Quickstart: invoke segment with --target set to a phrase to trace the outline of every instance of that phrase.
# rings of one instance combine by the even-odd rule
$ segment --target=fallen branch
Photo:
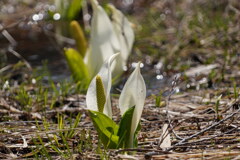
[[[32,68],[29,62],[22,56],[17,52],[10,47],[8,50],[8,51],[18,58],[23,61],[27,68],[31,71],[32,71]]]
[[[179,75],[176,75],[173,80],[172,83],[172,85],[170,93],[167,99],[166,112],[168,122],[169,126],[170,127],[172,132],[176,138],[182,140],[183,138],[177,135],[178,134],[174,131],[174,127],[172,126],[171,119],[169,115],[169,104],[171,97],[175,92],[175,88],[179,79]]]
[[[210,140],[217,137],[222,136],[225,134],[229,133],[239,128],[234,128],[226,132],[215,135],[207,138],[203,138],[192,142],[187,142],[180,144],[183,145],[188,145],[202,142],[209,140]]]
[[[198,136],[199,135],[203,134],[203,133],[208,131],[213,128],[225,121],[229,119],[235,115],[240,112],[240,109],[238,109],[238,110],[227,116],[223,119],[219,121],[204,129],[188,137],[183,139],[179,142],[174,145],[170,148],[167,150],[169,151],[176,147],[177,146],[179,146],[185,144],[184,142],[185,142]]]

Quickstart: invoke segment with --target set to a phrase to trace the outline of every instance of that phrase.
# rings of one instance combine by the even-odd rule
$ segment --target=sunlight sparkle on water
[[[37,14],[34,14],[32,17],[33,22],[34,21],[38,21],[43,19],[43,14],[41,13]]]
[[[59,20],[61,17],[62,16],[58,13],[55,13],[53,16],[54,21],[55,20]]]
[[[138,63],[135,62],[130,65],[134,68],[136,68],[136,67]],[[144,66],[144,64],[142,63],[140,63],[140,68],[143,68]]]
[[[32,18],[34,21],[38,21],[39,19],[39,18],[38,14],[34,14],[32,17]]]
[[[179,93],[180,92],[180,88],[178,87],[175,88],[175,93]]]
[[[163,79],[163,75],[157,75],[156,78],[158,80],[162,80]]]

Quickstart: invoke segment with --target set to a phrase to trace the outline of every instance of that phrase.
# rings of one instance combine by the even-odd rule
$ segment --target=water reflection
[[[134,62],[131,64],[132,68],[136,68],[138,63]],[[143,68],[144,66],[144,64],[142,63],[140,63],[140,68]]]
[[[33,22],[34,21],[38,21],[43,20],[44,16],[44,14],[40,13],[38,14],[34,14],[32,17]]]
[[[157,75],[156,78],[158,80],[162,80],[163,79],[163,75]]]
[[[53,16],[53,19],[56,20],[60,20],[61,16],[59,13],[55,13]]]

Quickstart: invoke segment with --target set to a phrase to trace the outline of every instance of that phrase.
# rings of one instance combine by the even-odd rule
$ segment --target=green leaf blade
[[[66,15],[68,19],[68,20],[72,20],[72,19],[76,18],[77,15],[80,11],[82,7],[82,0],[72,0],[70,4],[69,3],[69,7],[67,11],[67,15]]]
[[[102,142],[106,148],[112,149],[116,149],[118,145],[118,142],[119,138],[117,135],[119,126],[118,128],[118,126],[114,121],[104,114],[96,111],[89,110],[89,114],[96,129],[98,133],[99,138]]]
[[[130,142],[131,140],[131,133],[130,135],[132,124],[132,119],[135,107],[135,106],[131,107],[123,114],[123,115],[119,125],[119,129],[117,134],[119,137],[119,141],[118,148],[130,148],[132,143],[134,142]]]

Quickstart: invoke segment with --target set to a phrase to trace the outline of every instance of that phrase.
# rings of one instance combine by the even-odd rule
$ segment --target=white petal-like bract
[[[119,41],[121,48],[120,46],[120,51],[121,55],[116,59],[116,61],[118,64],[115,68],[113,74],[113,76],[122,72],[123,71],[123,67],[126,66],[127,61],[130,53],[131,52],[134,40],[134,32],[129,21],[128,20],[122,13],[120,10],[116,9],[113,5],[109,5],[110,10],[111,8],[112,14],[112,21],[113,27]]]
[[[93,10],[93,15],[91,23],[91,34],[90,39],[89,52],[86,57],[87,64],[91,73],[92,78],[94,76],[98,73],[99,69],[104,62],[105,61],[112,55],[118,52],[119,52],[120,48],[119,40],[118,40],[115,32],[114,32],[112,24],[108,16],[104,10],[98,3],[96,0],[91,0],[91,2]]]
[[[140,72],[140,61],[137,66],[130,76],[125,85],[120,96],[119,101],[119,106],[121,113],[122,116],[126,111],[128,109],[131,107],[135,106],[135,108],[132,120],[131,135],[132,140],[130,140],[130,143],[133,143],[134,134],[139,123],[143,109],[144,104],[146,96],[146,86],[143,78]],[[130,146],[133,146],[133,144],[130,144]]]
[[[111,72],[111,65],[114,60],[119,54],[119,53],[111,56],[102,66],[98,74],[97,75],[101,77],[103,84],[106,97],[106,104],[105,102],[103,113],[112,118],[112,111],[110,98],[111,80],[112,79]],[[96,75],[92,80],[87,91],[86,98],[86,102],[87,108],[91,110],[98,111],[97,101],[96,84]]]

